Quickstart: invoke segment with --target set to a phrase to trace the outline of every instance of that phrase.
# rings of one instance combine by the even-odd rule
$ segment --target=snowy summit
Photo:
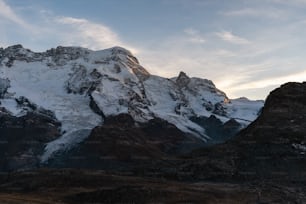
[[[205,79],[188,77],[183,71],[176,77],[170,79],[150,74],[145,68],[140,65],[136,57],[126,49],[119,47],[115,47],[99,51],[93,51],[85,48],[75,47],[56,47],[41,53],[36,53],[19,45],[15,45],[4,49],[0,47],[0,107],[8,114],[18,117],[22,116],[29,111],[46,110],[52,113],[61,124],[62,136],[46,145],[44,154],[40,157],[42,162],[46,162],[56,152],[68,149],[82,141],[88,136],[93,128],[102,124],[105,118],[123,113],[131,115],[136,122],[144,123],[154,118],[161,118],[173,124],[183,132],[201,138],[206,141],[213,139],[199,123],[194,122],[191,118],[208,118],[213,116],[224,123],[234,119],[244,127],[257,118],[259,111],[263,105],[263,101],[251,101],[244,98],[233,100],[229,99],[226,94],[216,88],[212,81]]]

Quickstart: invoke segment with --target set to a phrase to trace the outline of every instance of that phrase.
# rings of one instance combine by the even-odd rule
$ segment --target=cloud
[[[185,29],[184,32],[189,36],[188,40],[189,42],[201,44],[206,42],[206,40],[200,35],[199,31],[196,30],[192,28],[187,28],[189,29]]]
[[[215,79],[215,84],[222,90],[232,97],[238,97],[243,95],[254,99],[258,98],[264,99],[269,92],[273,89],[279,86],[284,83],[291,81],[301,82],[306,80],[306,71],[302,69],[305,67],[304,63],[296,59],[285,58],[285,59],[274,58],[257,64],[251,63],[249,65],[245,64],[245,65],[239,63],[230,65],[232,72],[225,72],[227,77],[220,77]]]
[[[55,23],[59,25],[64,25],[64,27],[60,27],[62,32],[60,34],[63,39],[61,40],[67,44],[72,44],[87,47],[93,49],[98,49],[110,47],[115,46],[126,46],[119,38],[117,34],[108,27],[100,23],[95,23],[88,20],[79,18],[68,17],[62,16],[64,17],[55,17]]]
[[[244,84],[243,86],[236,87],[232,90],[237,90],[246,89],[246,87],[251,88],[263,88],[268,86],[272,86],[282,84],[288,82],[302,82],[306,80],[306,71],[301,71],[303,72],[294,73],[289,75],[278,77],[270,77],[263,80],[254,81],[249,83]]]
[[[223,13],[224,15],[229,16],[259,16],[260,12],[257,10],[249,8],[243,8],[245,9],[236,10],[228,11]]]
[[[221,32],[217,32],[216,35],[223,40],[230,43],[237,44],[241,44],[239,45],[246,44],[250,44],[250,41],[241,37],[235,35],[228,31],[225,31]]]
[[[67,16],[57,16],[51,11],[29,6],[21,9],[22,12],[17,14],[14,9],[3,0],[0,0],[0,19],[3,23],[7,23],[11,25],[8,29],[4,29],[0,30],[0,36],[2,40],[1,46],[5,47],[13,43],[20,43],[26,46],[30,45],[29,48],[42,51],[51,47],[60,45],[65,46],[80,46],[95,50],[103,49],[115,46],[121,46],[131,50],[133,53],[137,53],[137,49],[121,40],[117,33],[107,26],[102,23],[93,22],[87,19]],[[32,18],[35,16],[35,21],[29,21],[27,17]],[[27,14],[31,13],[31,15],[23,17],[19,14]]]
[[[0,13],[0,17],[4,18],[17,24],[23,27],[27,27],[30,25],[27,23],[15,13],[12,9],[4,0],[0,0],[0,8],[1,12]]]
[[[127,43],[121,40],[118,34],[109,27],[101,23],[97,23],[83,18],[77,18],[66,16],[56,16],[51,12],[47,12],[43,11],[45,12],[40,12],[41,18],[41,22],[36,22],[36,24],[32,25],[32,29],[24,33],[25,37],[27,34],[32,42],[31,42],[34,46],[38,45],[38,47],[44,47],[43,50],[41,48],[37,48],[42,51],[48,48],[60,45],[63,46],[79,46],[88,48],[94,50],[99,50],[108,48],[116,46],[120,46],[124,47],[134,53],[135,55],[139,50]]]
[[[287,0],[267,0],[270,2],[282,4],[291,5],[306,5],[306,0],[289,0],[291,1]]]
[[[280,9],[272,8],[263,8],[259,7],[255,8],[251,7],[253,8],[244,8],[236,10],[226,11],[227,12],[222,12],[223,15],[231,17],[248,17],[265,18],[274,19],[276,20],[285,19],[289,16],[288,12]]]

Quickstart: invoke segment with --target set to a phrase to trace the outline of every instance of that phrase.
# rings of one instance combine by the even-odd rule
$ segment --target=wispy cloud
[[[225,31],[221,32],[217,32],[216,35],[223,40],[230,43],[237,44],[250,44],[250,41],[246,39],[233,34],[233,33],[228,31]]]
[[[305,81],[306,77],[306,71],[301,71],[303,72],[299,72],[284,76],[278,77],[270,77],[260,80],[253,81],[246,83],[240,85],[232,88],[232,91],[243,90],[250,88],[251,89],[256,89],[263,88],[271,86],[275,86],[291,81],[300,82]]]
[[[249,17],[266,18],[278,20],[287,18],[288,16],[288,12],[284,10],[273,8],[264,8],[258,7],[256,8],[244,8],[235,10],[225,11],[227,12],[222,12],[223,15],[231,17]]]
[[[27,27],[30,25],[27,23],[15,13],[11,7],[3,0],[0,0],[0,19],[1,17],[13,22],[23,27]]]
[[[123,46],[135,53],[137,52],[137,49],[121,40],[118,34],[109,27],[101,23],[97,23],[83,18],[78,18],[67,16],[56,16],[53,12],[46,10],[37,10],[37,8],[28,7],[24,9],[30,12],[34,12],[37,17],[37,20],[32,22],[25,20],[27,19],[17,14],[14,9],[3,0],[0,0],[0,19],[2,23],[11,24],[10,29],[4,29],[0,31],[0,36],[2,41],[0,46],[7,46],[12,43],[21,43],[27,46],[27,44],[34,44],[34,47],[30,47],[33,49],[37,49],[43,51],[41,47],[62,45],[65,46],[82,46],[94,50],[103,49],[115,46]],[[22,33],[17,41],[10,41],[8,37],[11,32],[18,35]]]
[[[193,43],[197,43],[201,44],[206,42],[205,38],[200,35],[199,31],[196,30],[192,28],[187,28],[189,29],[185,29],[184,31],[188,36],[188,41],[189,41]]]
[[[65,25],[65,27],[61,27],[61,31],[62,39],[65,44],[72,44],[91,48],[92,49],[100,49],[108,47],[117,46],[125,46],[126,44],[122,42],[119,38],[117,33],[116,33],[110,28],[100,23],[95,23],[88,20],[79,18],[68,17],[62,16],[64,17],[55,17],[55,23],[61,25]]]
[[[291,5],[289,4],[294,5],[306,5],[306,0],[289,0],[291,1],[287,0],[268,0],[268,2],[278,3],[282,4]]]

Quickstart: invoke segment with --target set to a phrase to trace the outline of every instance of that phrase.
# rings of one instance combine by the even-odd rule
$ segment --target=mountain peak
[[[132,56],[134,55],[131,53],[132,52],[122,47],[118,46],[113,46],[115,47],[109,48],[111,49],[113,54],[120,54]]]
[[[9,46],[5,49],[19,49],[24,47],[20,44],[16,44],[16,45]]]
[[[190,81],[190,79],[185,72],[181,71],[179,74],[179,75],[176,79],[176,83],[177,83],[179,87],[185,87]]]
[[[3,53],[2,55],[6,53],[9,54],[10,54],[10,56],[23,54],[27,52],[32,52],[28,49],[25,49],[21,44],[17,44],[15,45],[9,46],[3,49],[2,47],[1,49]]]
[[[111,48],[110,48],[113,58],[115,59],[124,61],[126,64],[132,71],[140,80],[146,80],[150,75],[150,74],[145,68],[140,65],[138,59],[128,50],[122,47],[116,46]]]

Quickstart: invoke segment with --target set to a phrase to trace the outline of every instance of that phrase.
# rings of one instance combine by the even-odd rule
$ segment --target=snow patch
[[[306,145],[304,144],[294,144],[296,143],[292,144],[292,146],[296,149],[300,151],[300,154],[305,154],[306,152]]]

